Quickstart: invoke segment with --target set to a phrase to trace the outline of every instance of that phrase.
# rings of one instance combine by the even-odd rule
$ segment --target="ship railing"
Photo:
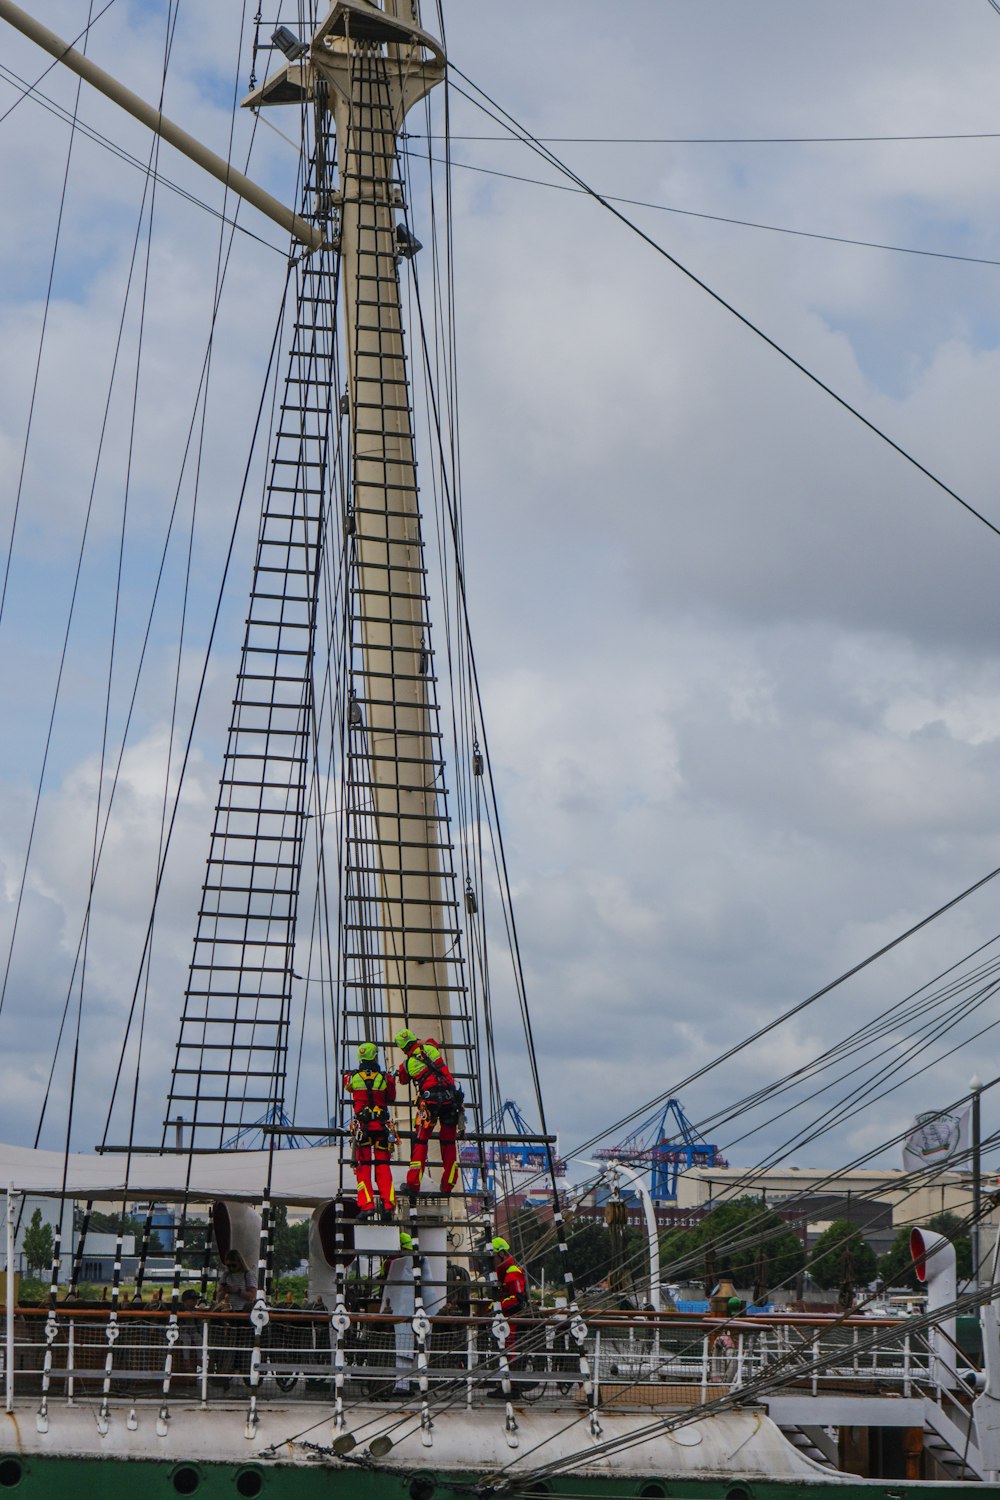
[[[618,1326],[609,1320],[591,1319],[595,1378],[600,1382],[602,1404],[670,1405],[705,1401],[763,1380],[778,1380],[784,1392],[880,1394],[908,1395],[931,1378],[932,1358],[925,1339],[907,1332],[905,1320],[831,1317],[820,1320],[757,1316],[741,1319],[650,1320],[644,1324],[634,1321]],[[881,1330],[877,1347],[868,1345],[874,1330]]]
[[[241,1402],[253,1391],[259,1402],[330,1402],[337,1386],[348,1403],[391,1398],[405,1382],[415,1396],[423,1379],[429,1403],[440,1408],[477,1405],[500,1387],[506,1362],[514,1399],[570,1406],[586,1401],[578,1346],[562,1313],[514,1319],[512,1345],[501,1352],[494,1318],[443,1311],[434,1317],[423,1353],[408,1319],[366,1310],[350,1311],[347,1331],[337,1333],[326,1310],[272,1307],[258,1339],[248,1314],[202,1310],[177,1314],[177,1338],[171,1341],[169,1309],[124,1307],[112,1321],[104,1304],[93,1307],[59,1305],[53,1331],[45,1308],[19,1308],[9,1339],[5,1326],[0,1344],[5,1363],[13,1350],[13,1380],[7,1387],[15,1403],[39,1399],[45,1390],[50,1403],[91,1401],[98,1392],[132,1404],[172,1401],[203,1406]],[[769,1318],[715,1319],[649,1314],[609,1315],[600,1311],[587,1316],[586,1354],[599,1406],[610,1407],[691,1406],[773,1377],[785,1391],[911,1394],[931,1383],[933,1360],[925,1338],[907,1333],[906,1320]],[[867,1336],[880,1325],[888,1342],[872,1349]]]

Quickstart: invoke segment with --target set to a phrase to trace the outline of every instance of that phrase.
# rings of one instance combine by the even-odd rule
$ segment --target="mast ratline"
[[[249,203],[311,250],[320,249],[325,242],[324,234],[189,133],[10,0],[0,0],[0,17],[160,137],[221,182],[235,194]]]

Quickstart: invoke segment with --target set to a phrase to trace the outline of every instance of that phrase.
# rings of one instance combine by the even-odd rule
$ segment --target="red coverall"
[[[363,1128],[366,1139],[356,1143],[354,1161],[358,1186],[357,1201],[359,1211],[368,1212],[374,1205],[372,1170],[374,1165],[375,1180],[384,1210],[391,1211],[395,1204],[395,1193],[391,1173],[391,1151],[388,1139],[388,1107],[396,1099],[396,1081],[391,1074],[387,1076],[376,1070],[359,1070],[344,1076],[344,1087],[352,1094],[355,1117],[367,1110],[372,1110],[375,1116],[364,1119]],[[385,1146],[378,1143],[380,1136],[386,1139]]]
[[[515,1345],[515,1326],[513,1320],[515,1314],[523,1308],[527,1301],[527,1284],[525,1272],[515,1261],[509,1252],[502,1258],[497,1260],[495,1268],[500,1290],[500,1307],[510,1325],[510,1333],[506,1341],[506,1348],[509,1355],[513,1353]]]
[[[399,1081],[416,1085],[421,1103],[406,1182],[407,1188],[414,1192],[419,1191],[427,1161],[428,1143],[438,1128],[442,1162],[441,1193],[447,1195],[453,1191],[457,1175],[457,1148],[456,1144],[459,1109],[458,1104],[435,1104],[433,1094],[436,1089],[455,1086],[455,1081],[435,1041],[429,1038],[424,1041],[414,1041],[406,1050],[406,1059],[398,1069]]]

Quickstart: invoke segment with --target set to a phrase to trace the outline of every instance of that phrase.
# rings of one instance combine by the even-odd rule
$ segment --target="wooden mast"
[[[308,54],[281,67],[244,101],[246,108],[310,100],[334,116],[339,190],[336,194],[352,462],[351,508],[346,527],[352,559],[352,626],[358,651],[348,686],[348,736],[363,833],[348,852],[356,870],[377,893],[377,961],[370,963],[364,997],[348,1030],[391,1046],[394,1033],[404,1026],[462,1049],[455,994],[465,990],[455,966],[461,916],[444,803],[444,764],[434,688],[426,581],[398,267],[409,246],[397,173],[397,137],[409,109],[444,77],[445,59],[439,43],[421,28],[417,0],[386,0],[382,9],[366,0],[337,0],[309,43]]]

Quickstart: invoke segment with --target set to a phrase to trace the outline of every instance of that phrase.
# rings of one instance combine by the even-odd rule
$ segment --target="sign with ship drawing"
[[[968,1140],[969,1109],[962,1113],[936,1112],[921,1113],[916,1116],[914,1128],[903,1146],[903,1164],[906,1171],[917,1171],[929,1167],[939,1167],[960,1156]]]

